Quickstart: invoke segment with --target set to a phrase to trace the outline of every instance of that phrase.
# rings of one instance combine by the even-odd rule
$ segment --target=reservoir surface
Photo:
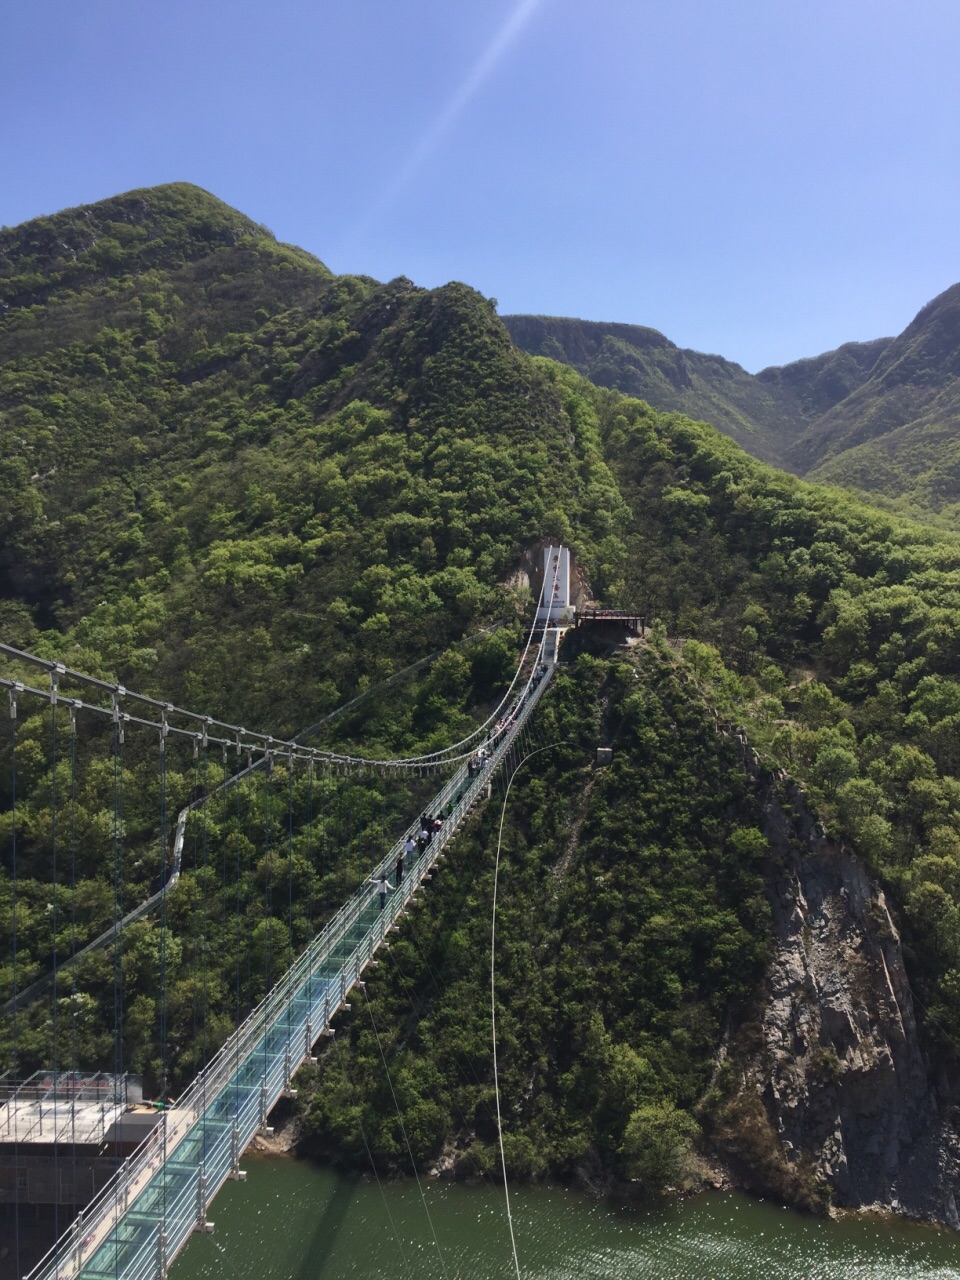
[[[682,1203],[659,1199],[634,1209],[558,1188],[515,1188],[511,1197],[521,1274],[525,1280],[919,1280],[960,1280],[960,1235],[907,1223],[849,1218],[834,1221],[811,1218],[737,1193],[713,1192]],[[247,1183],[226,1185],[212,1205],[213,1236],[194,1236],[171,1271],[171,1280],[415,1280],[507,1280],[514,1275],[502,1189],[423,1182],[421,1191],[414,1180],[379,1184],[373,1177],[345,1177],[305,1160],[246,1156]]]

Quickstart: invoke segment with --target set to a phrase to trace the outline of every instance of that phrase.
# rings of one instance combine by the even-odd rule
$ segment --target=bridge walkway
[[[550,681],[557,657],[558,634],[550,628],[543,647],[544,671],[495,743],[486,767],[473,779],[462,765],[434,798],[430,811],[448,813],[445,822],[426,849],[405,868],[404,881],[389,893],[382,910],[375,885],[364,885],[338,912],[199,1075],[136,1152],[31,1273],[27,1280],[155,1280],[163,1277],[193,1231],[211,1229],[207,1215],[211,1199],[230,1176],[239,1177],[240,1157],[320,1038],[373,957],[506,756]],[[391,876],[411,825],[382,861],[376,873]]]

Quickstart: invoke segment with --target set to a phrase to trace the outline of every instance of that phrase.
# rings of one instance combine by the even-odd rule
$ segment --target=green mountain
[[[888,342],[851,343],[822,356],[751,375],[740,366],[717,356],[680,348],[657,331],[634,325],[592,322],[552,317],[515,315],[503,320],[520,349],[570,364],[597,385],[638,397],[661,409],[711,423],[757,457],[783,466],[789,449],[827,412],[863,384]]]
[[[211,695],[197,671],[217,654],[219,708],[238,696],[247,718],[278,717],[279,706],[240,694],[246,629],[269,629],[266,681],[272,662],[305,684],[324,680],[333,699],[393,658],[434,648],[489,611],[492,591],[522,545],[577,521],[594,547],[611,533],[620,502],[588,428],[570,419],[549,382],[518,355],[485,299],[460,284],[427,292],[402,279],[383,285],[363,277],[338,277],[196,188],[178,184],[116,198],[3,233],[0,284],[6,302],[0,342],[0,596],[25,604],[40,625],[79,626],[83,639],[111,653],[118,608],[140,640],[142,670],[172,692]],[[278,718],[292,729],[300,695]],[[330,654],[342,654],[343,670],[330,668]]]
[[[754,455],[770,462],[779,455],[778,429],[787,416],[794,416],[792,394],[761,384],[739,366],[722,358],[680,348],[656,330],[624,324],[590,322],[556,317],[515,315],[502,318],[514,341],[523,351],[568,363],[597,385],[645,400],[663,411],[676,411],[713,424]]]
[[[898,338],[846,344],[834,351],[751,375],[721,357],[680,349],[656,331],[635,326],[531,316],[508,316],[503,319],[520,349],[566,362],[597,384],[643,398],[661,410],[678,412],[711,423],[756,456],[811,479],[848,486],[898,501],[903,509],[942,514],[947,523],[955,523],[960,495],[960,391],[960,284],[930,302]]]
[[[817,479],[877,491],[891,498],[906,496],[917,508],[943,512],[954,520],[960,508],[960,314],[960,285],[953,286],[928,304],[901,335],[886,345],[864,382],[827,411],[790,446],[786,464]]]
[[[955,1173],[940,1123],[960,1051],[960,682],[960,539],[775,470],[680,409],[711,401],[772,446],[777,406],[793,405],[791,447],[884,369],[891,344],[861,345],[751,379],[734,365],[678,351],[655,333],[544,320],[536,346],[631,370],[687,397],[664,412],[517,345],[489,302],[462,283],[424,291],[408,281],[337,275],[196,188],[175,183],[28,223],[0,238],[0,631],[10,641],[145,692],[286,735],[359,693],[374,691],[335,732],[379,755],[440,744],[473,722],[510,677],[525,599],[510,585],[530,548],[550,537],[570,544],[587,591],[657,619],[647,645],[592,654],[573,652],[539,716],[538,745],[561,747],[513,788],[505,824],[501,1068],[515,1098],[506,1121],[511,1164],[531,1176],[595,1169],[657,1185],[681,1177],[692,1138],[746,1169],[752,1182],[803,1203],[890,1203],[939,1219]],[[165,1062],[172,1080],[185,1081],[369,865],[370,845],[421,798],[379,777],[330,781],[319,810],[309,783],[279,765],[206,822],[195,852],[170,901],[166,927],[147,917],[123,944],[129,1016],[111,1026],[113,965],[84,969],[75,1033],[83,1066],[102,1062],[119,1036],[126,1064],[159,1081],[158,954],[170,985]],[[477,952],[488,921],[493,810],[464,839],[368,985],[405,1124],[423,1166],[451,1157],[480,1175],[492,1166],[490,1064],[481,1014],[489,987]],[[26,982],[112,919],[116,815],[95,757],[79,759],[75,819],[82,839],[76,886],[60,886],[64,926],[51,937],[50,738],[39,713],[17,725],[19,982]],[[403,1149],[359,1010],[318,1067],[308,1124],[324,1153],[355,1162],[368,1139],[378,1166],[398,1169]],[[122,874],[128,899],[146,893],[156,869],[155,745],[129,748]],[[0,745],[0,917],[11,937],[12,764],[8,737]],[[170,753],[168,809],[222,778],[222,761]],[[18,1023],[20,1066],[50,1061],[50,1008],[40,1000]],[[893,1150],[861,1101],[883,1095],[903,1158],[874,1162],[871,1149]],[[819,969],[812,941],[836,928],[850,962]],[[381,685],[402,667],[440,649],[444,655],[403,683]],[[794,1072],[782,1106],[766,1084],[769,1065]],[[596,745],[615,746],[611,770],[594,769]],[[13,1029],[0,1025],[0,1058],[10,1061]],[[0,983],[12,985],[10,950],[0,953]],[[830,919],[802,915],[830,899]],[[807,1015],[822,1029],[800,1044]],[[797,964],[775,968],[789,943]]]

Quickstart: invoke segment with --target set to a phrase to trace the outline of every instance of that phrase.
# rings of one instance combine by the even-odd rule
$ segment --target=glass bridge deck
[[[531,690],[512,724],[498,742],[485,769],[473,780],[462,767],[434,799],[433,812],[454,806],[433,841],[409,866],[402,884],[389,893],[382,911],[376,887],[367,884],[346,903],[207,1066],[98,1197],[84,1209],[47,1257],[31,1273],[27,1280],[144,1280],[162,1277],[192,1232],[206,1228],[208,1205],[227,1178],[236,1173],[242,1153],[313,1048],[379,946],[508,751],[550,679],[556,644],[543,679]],[[384,874],[392,870],[407,832],[380,865]]]

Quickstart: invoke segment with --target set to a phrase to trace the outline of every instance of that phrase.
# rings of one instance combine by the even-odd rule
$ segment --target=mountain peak
[[[305,251],[279,245],[273,233],[203,189],[184,181],[133,190],[90,204],[42,216],[0,231],[0,300],[9,306],[29,305],[64,288],[74,288],[86,282],[194,261],[245,243],[295,258],[299,265],[330,274],[321,262]]]

